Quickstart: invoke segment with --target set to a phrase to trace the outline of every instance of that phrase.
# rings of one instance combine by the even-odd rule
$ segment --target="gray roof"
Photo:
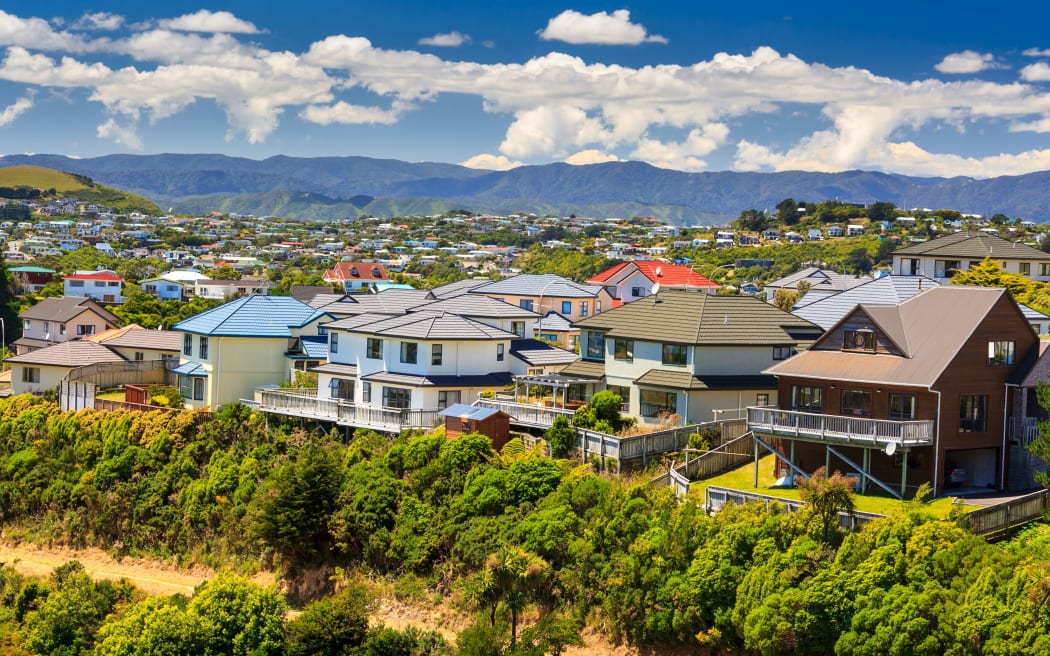
[[[191,361],[183,364],[173,370],[173,373],[186,376],[197,377],[204,377],[208,376],[208,373],[201,363]]]
[[[325,363],[309,369],[313,372],[349,376],[357,376],[358,372],[357,366],[353,365],[338,363]]]
[[[1044,321],[1050,318],[1049,316],[1035,309],[1023,304],[1019,304],[1020,309],[1025,318],[1031,322],[1034,321]]]
[[[127,361],[122,356],[100,344],[88,341],[72,341],[58,344],[24,354],[8,358],[7,362],[11,363],[30,364],[73,368],[97,363],[110,362],[122,362]]]
[[[100,305],[88,297],[68,297],[64,296],[56,298],[46,298],[22,312],[19,316],[24,319],[52,321],[63,323],[67,322],[84,312],[89,310],[93,311],[109,323],[116,325],[120,321],[117,317]]]
[[[902,248],[893,252],[893,257],[920,255],[980,260],[987,256],[999,260],[1037,260],[1050,261],[1050,254],[1020,242],[1011,241],[985,232],[973,232],[967,231],[948,235]]]
[[[581,320],[573,324],[577,327],[604,331],[607,337],[623,337],[647,341],[697,345],[742,345],[747,346],[770,345],[807,345],[820,331],[819,327],[806,320],[785,312],[758,298],[747,296],[717,296],[686,290],[671,289]]]
[[[602,379],[605,375],[605,366],[604,361],[594,361],[578,359],[561,370],[559,373],[564,376],[571,376],[585,378]]]
[[[549,311],[537,324],[537,330],[541,328],[545,331],[562,332],[573,330],[570,320],[559,313],[554,311]]]
[[[457,403],[450,406],[445,409],[438,412],[438,416],[452,416],[464,419],[475,421],[484,419],[503,412],[497,408],[493,408],[473,406],[461,403]]]
[[[637,385],[694,391],[701,390],[714,390],[777,389],[777,378],[772,375],[695,375],[688,371],[681,370],[651,369],[633,382]]]
[[[886,276],[795,309],[794,314],[822,327],[826,330],[835,324],[860,304],[877,305],[896,305],[919,293],[940,286],[939,282],[924,276]]]
[[[516,339],[511,344],[510,350],[511,354],[530,365],[537,366],[569,364],[580,358],[577,354],[536,339]]]
[[[332,287],[328,285],[292,285],[290,288],[290,295],[294,298],[309,303],[312,299],[321,294],[328,295],[332,294]]]
[[[435,341],[492,340],[517,339],[517,335],[462,316],[446,313],[421,312],[392,316],[373,314],[358,315],[326,324],[329,330],[337,329],[357,333],[389,337]]]
[[[824,269],[820,267],[808,267],[779,279],[766,284],[766,288],[775,288],[796,289],[799,282],[805,281],[811,284],[811,289],[831,289],[841,291],[863,284],[872,278],[863,278],[850,275],[841,274],[829,269]]]
[[[430,290],[436,298],[443,299],[458,296],[466,293],[472,289],[481,285],[491,282],[491,280],[486,278],[469,278],[437,287]]]
[[[604,288],[600,285],[584,285],[554,274],[520,274],[514,276],[475,287],[469,292],[490,295],[500,295],[543,296],[555,298],[591,298],[595,296]]]
[[[110,347],[136,348],[162,350],[177,352],[182,349],[182,334],[176,331],[162,330],[149,330],[140,328],[126,330],[121,334],[110,339],[103,340],[102,343]]]
[[[527,310],[515,305],[483,295],[463,294],[439,300],[430,300],[408,311],[421,310],[435,312],[446,312],[463,316],[496,319],[536,319],[539,315],[533,311]]]

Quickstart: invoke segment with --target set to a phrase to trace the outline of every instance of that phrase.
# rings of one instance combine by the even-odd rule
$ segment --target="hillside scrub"
[[[590,468],[514,448],[495,453],[488,438],[473,433],[457,439],[408,432],[393,439],[360,430],[346,445],[265,420],[242,406],[230,405],[203,422],[190,413],[93,412],[63,413],[53,404],[30,396],[0,400],[0,510],[6,538],[105,548],[113,552],[249,570],[273,566],[290,581],[306,571],[355,571],[403,582],[409,595],[420,587],[477,616],[458,642],[458,654],[547,654],[575,643],[584,624],[598,628],[614,640],[640,645],[682,645],[714,653],[965,654],[1047,653],[1050,617],[1045,601],[1050,584],[1050,532],[1040,525],[1005,543],[991,545],[949,522],[933,520],[917,501],[853,534],[838,533],[811,510],[789,515],[759,506],[730,506],[712,518],[692,502],[678,503],[669,490],[595,475]],[[145,600],[117,584],[89,584],[73,566],[59,581],[26,581],[7,568],[0,569],[0,630],[10,645],[39,654],[233,653],[448,654],[453,648],[432,634],[364,628],[368,602],[342,590],[347,580],[333,575],[330,592],[305,605],[298,619],[287,620],[280,596],[227,573],[191,596]],[[58,642],[44,640],[48,627],[77,627]],[[339,643],[323,652],[327,634]]]

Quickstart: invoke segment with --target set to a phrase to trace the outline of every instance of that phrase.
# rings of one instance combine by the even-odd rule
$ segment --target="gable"
[[[867,312],[864,307],[858,306],[841,320],[827,333],[822,336],[814,346],[812,350],[842,350],[905,357],[909,355],[894,341],[902,338],[898,335],[892,335]],[[860,349],[856,341],[857,333],[871,332],[874,337],[874,350]]]

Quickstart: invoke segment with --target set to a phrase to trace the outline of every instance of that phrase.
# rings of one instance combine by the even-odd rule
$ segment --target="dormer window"
[[[844,330],[843,350],[865,351],[872,352],[876,350],[875,332],[867,328],[857,330]]]

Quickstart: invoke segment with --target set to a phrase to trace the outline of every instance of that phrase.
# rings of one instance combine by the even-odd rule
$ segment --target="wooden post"
[[[902,453],[902,469],[900,493],[902,501],[905,497],[908,463],[908,450],[904,449]]]
[[[647,438],[646,434],[642,434],[642,438],[643,452],[642,456],[643,464],[643,470],[646,466],[647,462]],[[688,462],[688,456],[687,459]]]
[[[759,473],[759,444],[757,439],[753,439],[754,451],[754,466],[753,485],[756,489],[758,487]]]
[[[870,450],[866,446],[863,450],[861,485],[861,493],[866,494],[868,476],[867,476],[870,470]]]

